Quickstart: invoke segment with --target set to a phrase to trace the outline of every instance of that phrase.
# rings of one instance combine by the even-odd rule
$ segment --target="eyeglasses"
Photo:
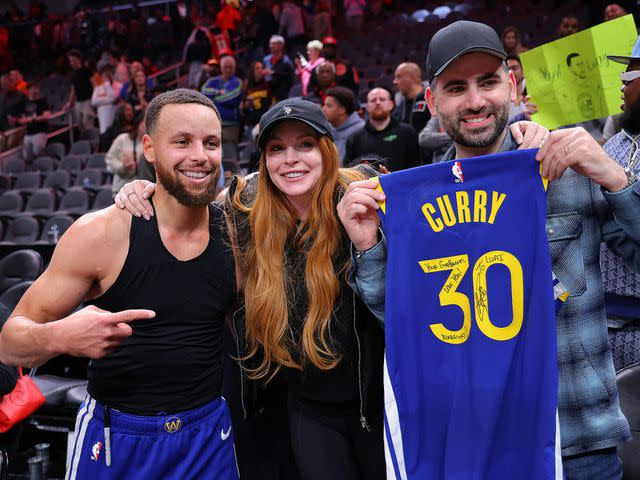
[[[633,71],[623,72],[620,75],[621,80],[623,85],[626,86],[635,80],[639,78],[640,78],[640,70],[631,70]]]

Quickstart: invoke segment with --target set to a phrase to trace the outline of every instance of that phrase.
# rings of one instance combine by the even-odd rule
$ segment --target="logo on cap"
[[[452,167],[452,172],[453,174],[456,178],[455,183],[463,183],[464,181],[464,176],[462,170],[461,163],[457,160]]]
[[[282,111],[287,115],[288,115],[292,112],[292,108],[289,106],[287,105],[283,107]]]

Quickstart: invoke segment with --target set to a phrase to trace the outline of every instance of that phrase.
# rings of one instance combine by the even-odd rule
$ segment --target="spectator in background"
[[[152,59],[148,56],[144,56],[141,61],[146,78],[158,72],[158,67],[153,63]],[[153,90],[154,85],[151,87]]]
[[[364,14],[364,10],[366,6],[366,0],[344,0],[343,4],[344,6],[346,20],[347,26],[351,29],[356,31],[360,31],[362,27],[363,23]]]
[[[304,97],[304,99],[318,104],[322,106],[323,105],[327,94],[327,90],[336,86],[335,77],[335,65],[329,62],[325,62],[316,67],[315,71],[317,78],[317,82],[315,88],[309,91],[308,95]]]
[[[145,112],[149,102],[152,100],[153,96],[151,89],[148,88],[147,79],[143,71],[138,69],[132,77],[132,81],[129,86],[125,99],[125,102],[131,104],[136,111]]]
[[[26,125],[26,133],[23,140],[23,157],[26,162],[30,162],[42,152],[46,146],[47,142],[48,122],[51,115],[47,101],[41,96],[39,84],[33,83],[28,90],[29,95],[24,104],[24,108],[22,116],[17,121],[18,125]]]
[[[249,73],[245,85],[240,108],[241,115],[245,126],[245,138],[249,143],[253,147],[255,146],[251,132],[258,123],[263,114],[275,103],[275,99],[270,91],[269,86],[265,78],[264,69],[264,65],[261,61],[257,61],[250,64]],[[255,148],[249,148],[250,154]]]
[[[284,0],[282,7],[282,11],[280,16],[278,33],[284,36],[290,48],[290,53],[299,50],[304,44],[304,34],[305,36],[303,13],[301,8],[297,5],[297,1],[289,0]]]
[[[337,40],[333,37],[326,37],[322,39],[323,49],[323,56],[327,62],[334,64],[336,68],[336,84],[351,89],[357,98],[359,87],[358,83],[359,81],[358,75],[355,69],[348,61],[337,58]],[[317,80],[316,75],[314,70],[311,77],[308,88],[315,88]]]
[[[129,67],[129,80],[123,83],[119,94],[122,100],[126,100],[127,95],[130,89],[131,85],[136,73],[140,71],[144,73],[144,68],[143,64],[139,61],[132,61]],[[147,78],[146,85],[147,90],[151,91],[154,87],[154,81]]]
[[[312,40],[307,45],[307,53],[309,58],[303,66],[302,59],[296,55],[295,61],[296,67],[296,72],[302,84],[302,96],[308,95],[308,87],[312,73],[315,69],[326,60],[321,56],[323,45],[319,40]]]
[[[79,50],[70,50],[67,54],[67,58],[72,71],[72,79],[71,77],[72,86],[70,96],[67,105],[73,107],[74,123],[76,123],[81,131],[93,127],[95,116],[91,103],[91,99],[93,88],[91,81],[92,74],[83,64],[82,56]]]
[[[227,32],[231,36],[236,33],[238,26],[242,20],[242,16],[238,10],[228,2],[226,2],[216,16],[216,24],[222,31]]]
[[[143,154],[142,138],[145,134],[144,115],[138,111],[133,121],[131,130],[116,137],[106,154],[105,159],[108,171],[113,174],[112,192],[115,195],[123,185],[132,180],[136,179],[137,166],[139,157]]]
[[[577,17],[573,16],[566,16],[562,18],[557,30],[557,34],[558,38],[562,38],[576,33],[580,30],[580,23]]]
[[[113,68],[110,64],[102,65],[100,72],[102,79],[102,83],[94,88],[91,100],[92,105],[97,111],[99,130],[101,135],[113,124],[115,115],[120,99],[118,94],[121,88],[121,84],[113,80],[114,72]]]
[[[503,31],[502,37],[502,41],[503,47],[505,51],[508,55],[519,55],[528,49],[522,45],[520,31],[514,26],[507,26]]]
[[[370,154],[376,154],[384,158],[388,159],[387,166],[390,171],[397,171],[417,166],[421,164],[417,133],[411,126],[400,122],[392,117],[391,113],[394,107],[393,97],[391,91],[383,87],[377,87],[368,92],[366,107],[369,117],[364,127],[350,136],[346,142],[345,164],[351,163],[355,158]]]
[[[340,165],[344,166],[347,139],[354,133],[364,127],[365,123],[358,114],[358,105],[352,91],[344,87],[334,87],[327,90],[325,99],[322,109],[325,116],[333,128],[333,135],[340,159]]]
[[[320,39],[329,36],[333,36],[332,22],[329,3],[328,0],[319,0],[316,5],[315,15],[313,21],[313,38]]]
[[[264,57],[263,62],[265,69],[266,79],[269,85],[270,90],[277,100],[282,100],[287,98],[293,82],[293,66],[289,57],[284,53],[285,41],[283,37],[279,35],[273,35],[269,41],[270,54]]]
[[[240,125],[240,113],[239,109],[242,96],[242,80],[236,76],[236,63],[235,58],[229,55],[221,58],[220,62],[221,70],[221,75],[210,79],[204,83],[201,89],[202,93],[214,102],[219,111],[222,123],[222,139],[224,143],[236,143],[239,141]]]
[[[425,127],[420,131],[418,139],[422,155],[423,160],[425,164],[434,163],[439,163],[446,152],[452,145],[453,141],[447,133],[443,130],[438,117],[431,117]]]
[[[154,56],[162,63],[169,59],[173,48],[174,33],[172,20],[163,14],[162,10],[158,7],[149,21],[147,31],[149,46]],[[145,72],[148,75],[152,72]]]
[[[202,74],[202,67],[210,57],[211,49],[211,45],[209,41],[208,35],[201,30],[197,30],[195,36],[194,42],[187,47],[186,61],[189,65],[188,82],[188,87],[196,89],[200,87]]]
[[[410,62],[399,64],[395,71],[393,83],[399,89],[395,97],[395,107],[392,114],[399,121],[412,126],[416,132],[420,132],[426,125],[431,116],[426,104],[425,95],[425,89],[423,85],[421,77],[422,73],[420,68],[416,63]]]
[[[0,77],[0,86],[1,90],[0,95],[0,131],[5,131],[14,127],[16,123],[16,119],[24,110],[24,104],[26,100],[26,96],[15,88],[15,85],[9,74],[5,74]]]
[[[509,116],[509,124],[519,121],[530,121],[532,115],[538,112],[537,105],[530,102],[530,98],[526,94],[526,85],[521,62],[519,56],[515,55],[507,55],[506,62],[509,69],[514,75],[516,83],[516,100],[511,106]]]
[[[627,15],[628,13],[625,8],[624,8],[618,4],[613,3],[606,6],[604,12],[604,21],[608,21]]]
[[[22,74],[19,70],[15,69],[9,72],[10,77],[15,86],[16,90],[28,96],[28,86]]]
[[[122,85],[130,81],[130,73],[129,69],[125,55],[121,55],[119,59],[115,68],[114,80]]]
[[[119,134],[131,131],[135,117],[135,111],[130,104],[124,103],[117,108],[115,114],[113,124],[100,136],[99,151],[104,152],[108,151],[114,140]]]

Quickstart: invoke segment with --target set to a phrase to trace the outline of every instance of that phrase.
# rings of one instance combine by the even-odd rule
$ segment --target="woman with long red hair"
[[[290,442],[302,480],[373,480],[385,478],[383,443],[383,398],[382,373],[384,331],[347,282],[351,244],[337,216],[336,205],[350,182],[374,175],[372,170],[341,169],[330,126],[319,106],[305,100],[291,99],[276,104],[260,120],[258,144],[261,151],[259,173],[248,180],[238,177],[231,182],[225,206],[243,302],[241,345],[238,358],[242,368],[253,381],[267,383],[280,374],[287,383]],[[122,188],[117,200],[132,212],[139,211],[130,202]],[[141,199],[145,183],[139,183],[133,189]]]

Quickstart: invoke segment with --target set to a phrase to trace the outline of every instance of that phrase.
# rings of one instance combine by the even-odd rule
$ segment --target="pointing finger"
[[[132,309],[108,314],[110,323],[119,324],[117,323],[129,322],[139,320],[151,319],[155,317],[155,312],[151,310],[141,309]]]

